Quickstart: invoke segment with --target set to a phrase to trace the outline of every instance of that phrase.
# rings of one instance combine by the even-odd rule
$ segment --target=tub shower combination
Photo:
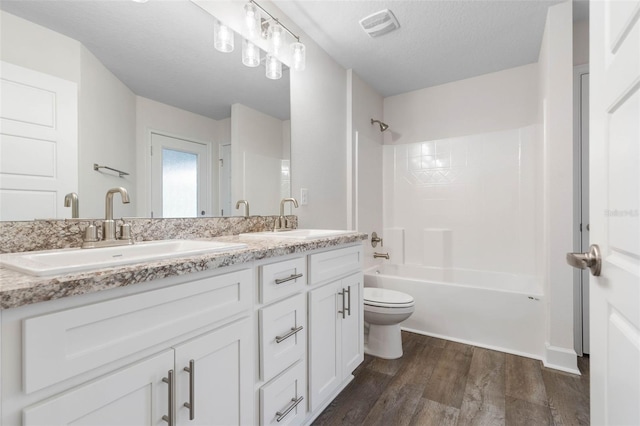
[[[505,273],[408,265],[383,264],[365,270],[364,286],[396,290],[413,296],[415,303],[414,313],[400,325],[404,330],[530,357],[541,359],[544,339],[544,305],[543,294],[534,277]]]

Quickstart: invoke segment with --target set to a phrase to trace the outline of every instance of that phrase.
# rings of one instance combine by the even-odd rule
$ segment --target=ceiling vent
[[[368,16],[360,20],[359,23],[367,34],[371,37],[378,37],[388,33],[400,27],[400,26],[396,18],[388,8]]]

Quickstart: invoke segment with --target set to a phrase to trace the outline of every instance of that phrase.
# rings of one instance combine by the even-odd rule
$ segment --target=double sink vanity
[[[1,425],[104,424],[156,425],[309,424],[352,379],[352,372],[363,359],[362,267],[364,234],[349,231],[295,230],[275,233],[253,228],[231,235],[200,239],[185,234],[183,239],[141,242],[126,246],[91,249],[72,248],[4,254],[0,256],[0,304]]]

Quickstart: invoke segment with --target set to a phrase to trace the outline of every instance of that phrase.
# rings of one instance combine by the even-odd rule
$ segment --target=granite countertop
[[[265,259],[354,243],[367,239],[367,234],[361,233],[303,241],[297,240],[244,238],[237,236],[226,236],[209,239],[214,241],[242,243],[247,244],[247,248],[186,257],[178,257],[161,260],[45,277],[37,277],[0,267],[0,310],[71,296],[84,294],[151,281],[173,276],[177,276]]]

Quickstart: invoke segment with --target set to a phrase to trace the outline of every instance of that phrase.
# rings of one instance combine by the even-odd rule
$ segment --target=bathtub
[[[376,266],[365,270],[364,286],[390,289],[404,292],[413,296],[415,300],[415,313],[400,325],[402,329],[413,332],[538,359],[542,359],[544,347],[544,332],[545,328],[543,292],[534,277],[496,272],[437,268],[409,265],[389,265]]]

